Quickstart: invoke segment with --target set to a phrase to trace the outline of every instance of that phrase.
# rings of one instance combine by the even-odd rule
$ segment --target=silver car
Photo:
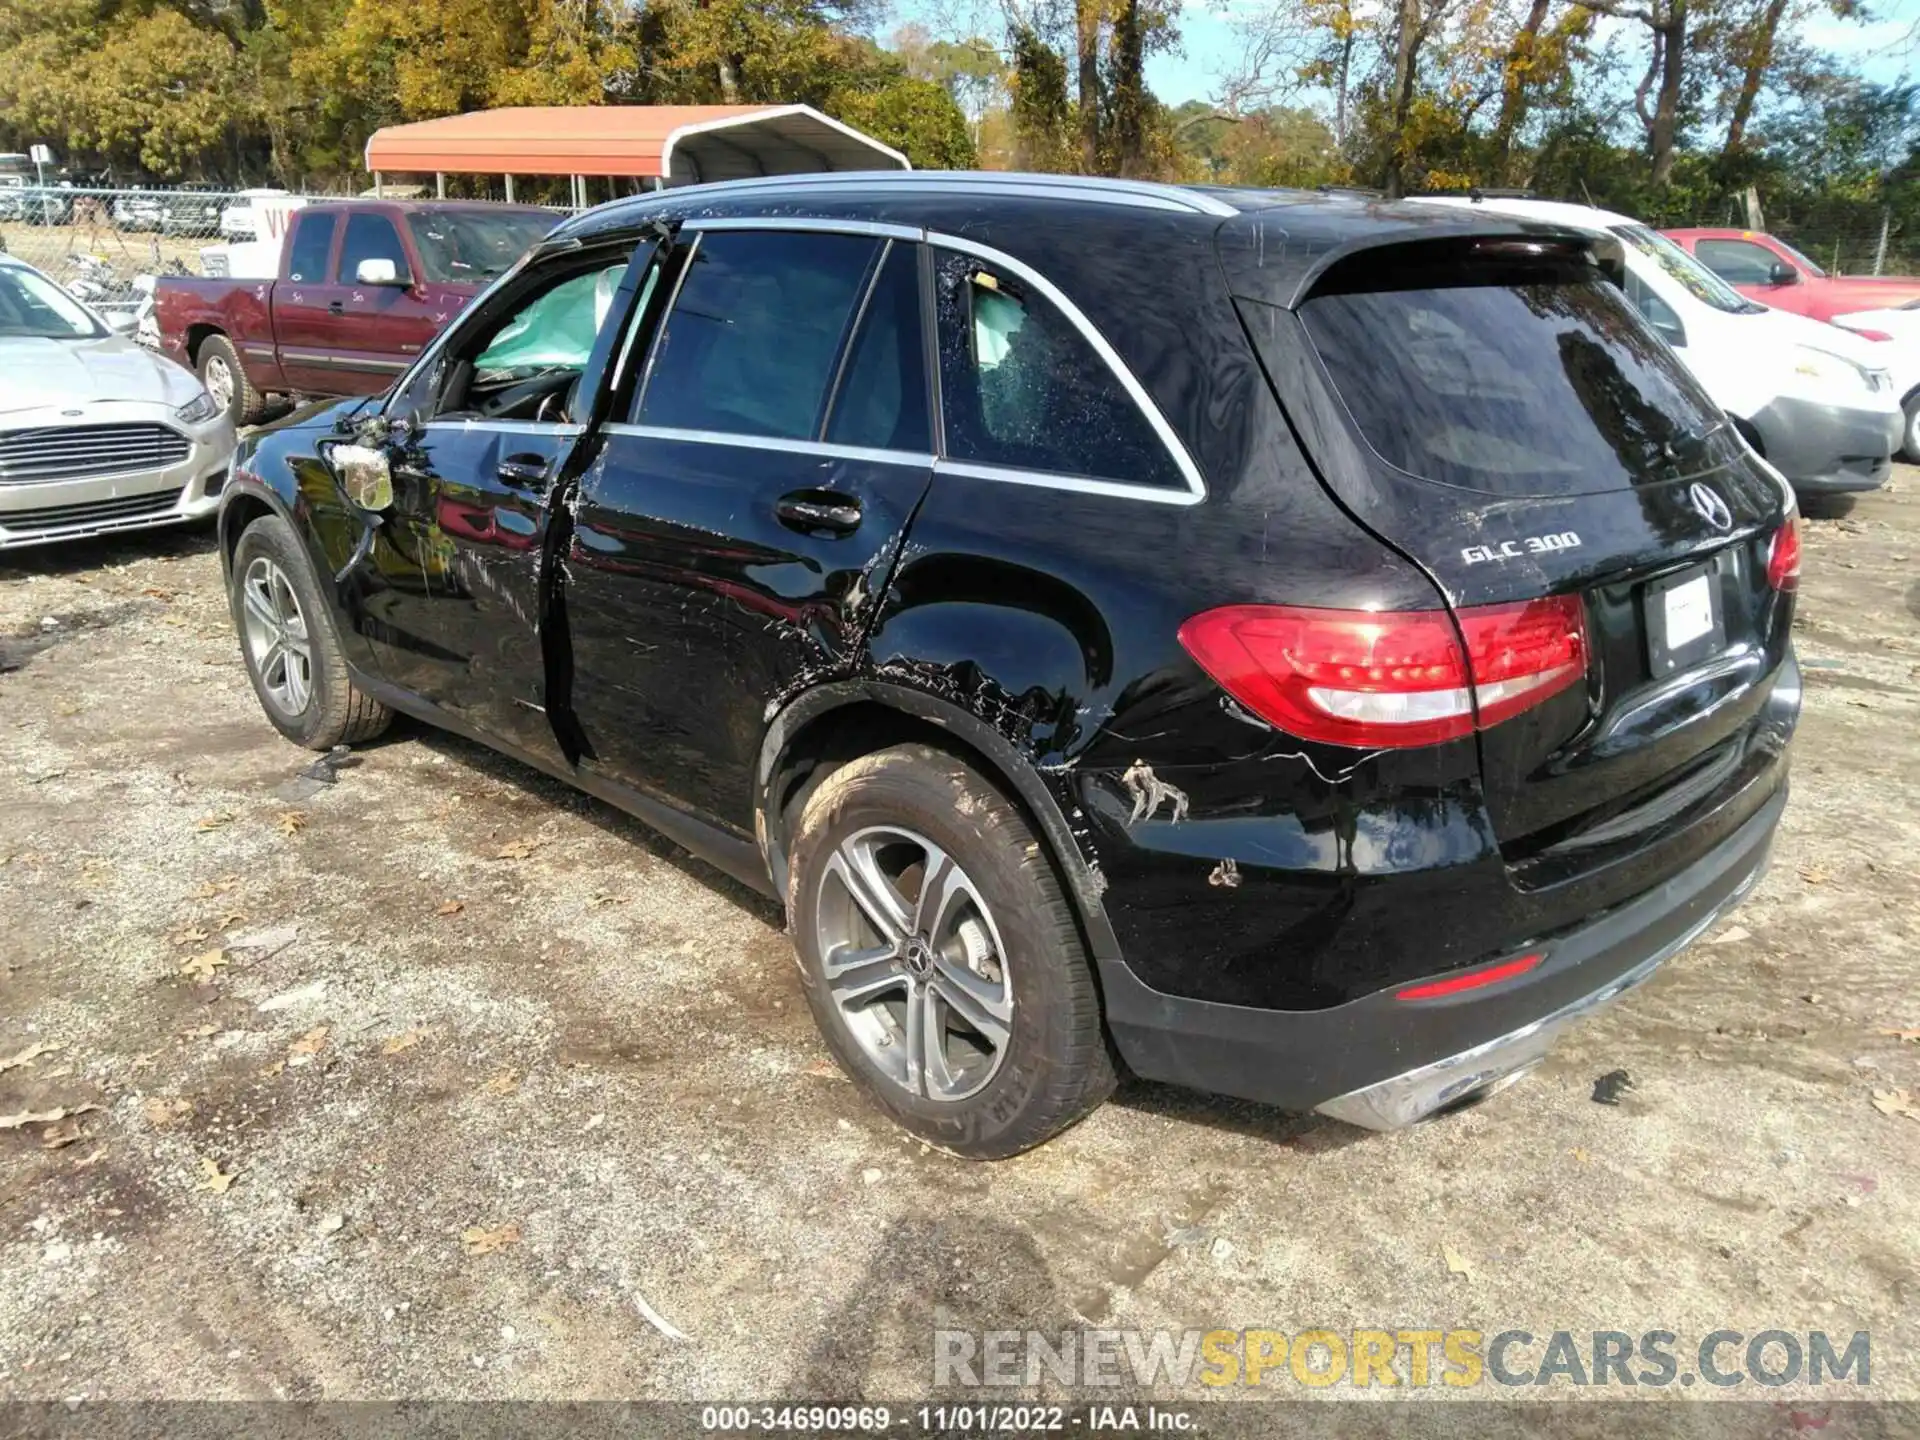
[[[0,550],[176,523],[213,513],[235,448],[234,428],[194,374],[120,335],[35,268],[0,253]]]

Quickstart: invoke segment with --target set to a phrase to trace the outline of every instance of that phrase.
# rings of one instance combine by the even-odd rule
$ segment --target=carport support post
[[[446,199],[446,184],[444,172],[436,172],[435,178],[436,184],[436,196],[440,199]]]
[[[506,202],[510,204],[515,202],[514,176],[509,173],[504,176]]]
[[[383,194],[383,177],[382,172],[375,171],[374,174],[374,194],[375,198],[382,198]]]

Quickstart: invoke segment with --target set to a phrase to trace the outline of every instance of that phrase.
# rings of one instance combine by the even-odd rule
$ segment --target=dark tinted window
[[[321,283],[325,280],[327,263],[338,218],[336,214],[317,213],[310,211],[296,217],[288,264],[288,279],[308,283]]]
[[[559,216],[537,211],[437,210],[411,214],[406,219],[427,280],[437,283],[482,282],[492,280],[509,268],[556,224]]]
[[[1300,315],[1365,438],[1385,460],[1403,470],[1442,483],[1499,494],[1573,494],[1675,478],[1674,454],[1698,460],[1696,439],[1718,427],[1721,417],[1614,285],[1594,277],[1340,294],[1314,298],[1301,307]]]
[[[1780,262],[1778,257],[1764,247],[1746,241],[1702,239],[1695,244],[1695,256],[1712,271],[1733,284],[1769,284],[1773,265]]]
[[[351,284],[355,282],[359,265],[363,260],[375,259],[391,261],[398,280],[411,281],[409,267],[395,225],[383,215],[360,213],[349,216],[337,269],[338,283]]]
[[[797,232],[726,232],[705,233],[700,239],[651,360],[636,420],[656,426],[807,440],[817,435],[822,407],[854,308],[863,292],[880,242],[868,237]]]
[[[826,436],[830,442],[872,448],[927,452],[931,447],[920,301],[918,246],[894,242],[870,297],[834,400]]]
[[[941,372],[947,455],[959,460],[1178,489],[1186,485],[1166,446],[1108,364],[1070,320],[1047,299],[972,257],[937,251]]]

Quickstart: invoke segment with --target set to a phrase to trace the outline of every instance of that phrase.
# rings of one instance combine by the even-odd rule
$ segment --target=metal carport
[[[585,177],[637,178],[662,186],[800,172],[912,168],[902,153],[806,105],[758,106],[628,106],[516,107],[472,112],[380,129],[366,143],[366,166],[379,186],[385,173],[433,174],[442,195],[446,173],[505,175],[511,200],[513,175],[573,176],[576,203],[584,203]]]

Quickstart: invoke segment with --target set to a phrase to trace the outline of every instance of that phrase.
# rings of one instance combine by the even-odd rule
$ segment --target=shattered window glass
[[[654,353],[636,419],[642,424],[732,434],[809,440],[817,434],[823,404],[855,306],[864,290],[879,242],[869,237],[823,233],[731,231],[703,234]]]
[[[939,264],[940,355],[947,454],[955,460],[1178,489],[1186,484],[1167,447],[1109,365],[1070,320],[1048,300],[969,256],[942,252]]]

